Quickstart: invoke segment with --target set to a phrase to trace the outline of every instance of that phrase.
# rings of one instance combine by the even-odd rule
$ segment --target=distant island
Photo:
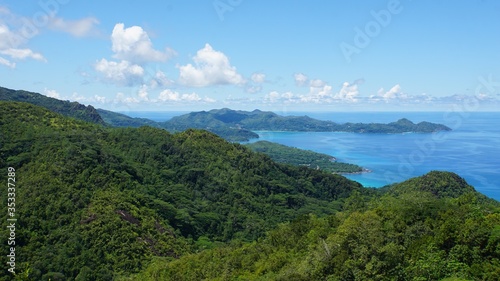
[[[234,110],[226,108],[207,111],[194,112],[174,117],[166,122],[158,122],[144,118],[133,118],[123,114],[101,109],[96,109],[90,105],[85,106],[76,102],[64,101],[52,98],[36,93],[26,91],[9,89],[0,87],[0,100],[28,102],[70,117],[98,124],[114,127],[135,127],[148,126],[165,129],[171,132],[180,132],[191,128],[196,129],[202,129],[212,132],[229,141],[236,142],[242,142],[260,137],[255,131],[286,131],[309,132],[342,132],[365,133],[405,133],[409,132],[420,133],[431,133],[441,131],[450,131],[451,129],[445,125],[427,122],[421,122],[416,124],[405,118],[387,124],[377,123],[345,123],[341,124],[330,121],[325,121],[312,118],[308,116],[282,116],[272,112],[259,110],[249,111]]]
[[[405,133],[409,132],[422,133],[430,133],[440,131],[450,131],[451,129],[445,125],[426,122],[421,122],[416,124],[405,118],[387,124],[375,123],[347,123],[341,124],[330,121],[317,120],[307,116],[281,116],[272,112],[258,110],[250,111],[239,111],[225,108],[206,111],[194,112],[175,117],[168,121],[162,123],[162,127],[172,131],[182,131],[188,128],[195,128],[204,129],[215,132],[222,129],[243,131],[287,131],[310,132],[342,132],[365,133]],[[241,138],[237,136],[232,136],[236,139],[246,140],[246,136]]]

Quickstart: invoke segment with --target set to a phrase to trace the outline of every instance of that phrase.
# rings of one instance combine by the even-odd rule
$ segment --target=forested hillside
[[[86,106],[77,102],[64,101],[42,95],[38,93],[31,92],[20,90],[14,90],[0,87],[0,101],[11,101],[26,102],[43,107],[66,116],[74,118],[93,123],[104,125],[105,123],[95,108],[90,105]]]
[[[112,128],[67,117],[29,103],[0,101],[0,171],[0,181],[7,183],[8,167],[15,169],[16,187],[16,229],[15,234],[16,278],[5,269],[0,272],[0,280],[274,280],[442,280],[500,280],[500,204],[478,193],[459,176],[451,173],[434,171],[420,177],[380,189],[368,189],[341,176],[313,169],[276,163],[268,156],[253,152],[243,145],[230,143],[210,132],[191,129],[175,134],[156,128]],[[1,220],[7,221],[7,204],[1,204]],[[9,228],[1,227],[0,235],[6,241],[10,234]],[[11,246],[4,242],[0,248],[6,254]],[[0,196],[0,200],[8,202],[5,190]]]
[[[176,117],[163,123],[163,127],[168,129],[177,128],[185,128],[191,126],[198,128],[204,129],[216,127],[219,128],[236,128],[254,131],[286,131],[319,132],[333,132],[337,131],[363,133],[403,133],[407,132],[430,133],[438,131],[448,131],[452,129],[444,125],[427,122],[421,122],[416,124],[407,119],[403,118],[397,121],[386,124],[378,123],[349,123],[341,124],[330,121],[319,120],[305,116],[281,116],[275,113],[257,110],[250,111],[233,110],[224,108],[207,111],[194,112]]]
[[[254,151],[263,153],[267,155],[276,162],[289,164],[297,166],[305,166],[314,169],[320,169],[328,172],[337,173],[359,173],[368,171],[357,165],[347,163],[337,162],[335,158],[329,155],[313,152],[314,151],[300,149],[266,141],[253,142],[245,145]]]
[[[355,192],[347,200],[342,211],[326,217],[318,217],[314,215],[304,215],[288,223],[281,224],[263,238],[251,243],[237,243],[185,256],[173,261],[158,257],[141,273],[131,278],[124,278],[119,280],[287,280],[463,280],[500,280],[500,210],[498,202],[488,199],[477,193],[459,177],[454,174],[442,172],[433,172],[427,175],[387,188],[391,191],[382,196],[364,197]],[[409,186],[410,190],[398,193]],[[391,192],[397,190],[398,196]]]
[[[110,280],[117,276],[128,275],[142,269],[153,256],[175,259],[181,256],[232,241],[252,241],[262,236],[281,222],[285,222],[306,214],[327,215],[340,210],[342,203],[353,191],[366,193],[359,184],[340,176],[305,168],[298,168],[275,163],[267,156],[254,153],[242,145],[229,143],[214,134],[204,131],[190,130],[173,135],[164,130],[147,127],[137,128],[109,128],[61,116],[46,109],[25,103],[0,102],[0,170],[7,171],[7,167],[15,167],[17,180],[16,208],[19,228],[16,233],[17,272],[27,274],[30,280]],[[7,214],[6,204],[2,204],[1,213],[4,222]],[[0,280],[11,280],[7,272],[3,270]],[[6,183],[7,172],[0,174],[0,180]],[[7,237],[9,229],[2,228],[1,235]],[[2,192],[1,200],[6,203],[6,194]],[[8,251],[6,242],[2,247],[3,253]]]

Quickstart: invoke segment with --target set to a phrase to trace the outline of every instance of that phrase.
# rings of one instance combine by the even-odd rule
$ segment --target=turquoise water
[[[335,132],[316,132],[312,133],[296,132],[257,132],[262,140],[267,140],[299,148],[311,150],[332,155],[340,161],[356,164],[371,170],[373,172],[355,175],[347,175],[348,178],[359,182],[365,186],[379,187],[422,175],[432,170],[442,170],[454,172],[463,177],[480,192],[496,200],[500,200],[500,112],[489,113],[481,112],[428,112],[424,113],[408,112],[403,113],[393,112],[375,113],[363,112],[359,113],[325,112],[304,113],[300,112],[275,112],[282,115],[304,115],[323,120],[331,120],[339,123],[352,122],[380,122],[385,123],[395,121],[401,118],[407,118],[414,122],[427,121],[445,124],[454,130],[450,132],[444,132],[432,134],[418,134],[414,133],[400,134],[366,134]],[[154,119],[163,121],[175,115],[167,113],[163,116],[159,113],[154,113]],[[147,112],[135,116],[149,118]]]
[[[296,132],[258,132],[261,140],[266,140],[300,148],[328,154],[334,156],[340,161],[359,165],[373,171],[369,173],[345,176],[366,186],[378,187],[401,181],[424,174],[432,170],[444,170],[454,172],[463,177],[480,192],[496,200],[500,200],[500,113],[433,113],[308,113],[312,117],[324,120],[332,120],[340,123],[347,122],[390,122],[405,117],[415,122],[426,121],[442,123],[452,128],[452,132],[443,132],[431,134],[408,133],[404,134],[366,134],[335,132],[316,132],[312,133]]]

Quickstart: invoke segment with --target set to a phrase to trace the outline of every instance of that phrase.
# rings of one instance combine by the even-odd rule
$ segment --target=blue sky
[[[175,111],[206,110],[225,107],[250,110],[255,108],[278,111],[429,111],[451,110],[474,111],[499,111],[500,100],[500,2],[491,0],[436,1],[426,0],[336,1],[191,0],[135,1],[100,1],[64,0],[10,1],[0,0],[0,86],[38,92],[49,96],[118,111]]]

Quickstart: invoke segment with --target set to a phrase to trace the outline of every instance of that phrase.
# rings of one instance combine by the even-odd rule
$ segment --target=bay
[[[472,113],[446,112],[403,113],[395,112],[373,113],[366,112],[346,113],[304,113],[294,112],[287,115],[307,115],[314,118],[324,120],[331,120],[339,123],[352,122],[361,122],[365,123],[376,122],[392,122],[404,117],[416,122],[425,121],[441,123],[450,127],[453,131],[428,134],[413,133],[395,134],[367,134],[336,132],[257,132],[260,136],[259,140],[267,140],[286,145],[328,154],[336,157],[338,161],[356,164],[368,169],[373,172],[345,176],[368,187],[380,187],[422,175],[433,170],[448,171],[456,173],[464,178],[480,192],[496,200],[500,200],[500,112],[476,112]]]
[[[428,134],[407,133],[403,134],[368,134],[337,132],[288,132],[258,131],[260,138],[251,141],[266,140],[303,149],[307,149],[336,157],[338,161],[356,164],[370,170],[372,172],[345,176],[368,187],[380,187],[422,175],[433,170],[448,171],[456,173],[464,178],[480,192],[490,197],[500,201],[500,112],[469,112],[461,111],[439,112],[277,112],[281,115],[305,115],[322,120],[329,120],[339,123],[353,122],[372,123],[383,123],[394,122],[401,118],[407,118],[415,123],[425,121],[444,124],[450,127],[453,131]],[[132,116],[164,121],[181,114],[180,112],[140,112]]]

